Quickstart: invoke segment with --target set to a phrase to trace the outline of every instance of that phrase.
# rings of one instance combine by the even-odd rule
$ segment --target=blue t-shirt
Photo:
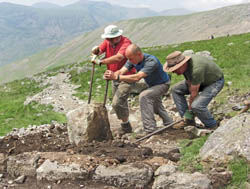
[[[140,71],[143,72],[148,75],[144,78],[149,87],[165,83],[170,81],[169,77],[167,73],[163,71],[163,67],[159,60],[155,57],[155,56],[144,53],[144,57],[143,61],[137,64],[133,64],[129,61],[128,60],[124,66],[129,70],[131,70],[134,66],[136,69],[138,73]]]

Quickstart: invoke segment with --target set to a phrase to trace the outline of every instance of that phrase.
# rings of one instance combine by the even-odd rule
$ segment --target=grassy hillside
[[[226,83],[224,88],[225,94],[223,91],[220,95],[221,97],[220,101],[224,102],[226,99],[224,98],[227,94],[228,87],[227,82],[232,82],[229,89],[235,90],[239,90],[240,93],[244,93],[250,91],[250,55],[249,51],[250,47],[250,33],[245,34],[235,35],[234,36],[217,38],[213,40],[206,40],[202,41],[188,42],[177,45],[158,46],[154,47],[147,48],[143,48],[143,51],[147,53],[152,54],[159,58],[162,64],[164,65],[166,56],[170,53],[176,50],[184,51],[192,49],[194,52],[205,51],[209,51],[214,58],[216,62],[222,69],[224,73]],[[76,70],[71,72],[72,77],[72,81],[76,84],[80,84],[83,86],[79,90],[78,96],[84,99],[87,99],[87,95],[84,96],[84,91],[88,90],[88,86],[86,82],[90,80],[90,72],[88,76],[86,73],[78,74]],[[102,85],[102,91],[105,87],[105,81],[99,81],[94,84],[93,90],[93,94],[98,93],[103,95],[103,92],[95,92],[98,85]],[[102,78],[103,73],[106,68],[103,66],[97,69],[95,73],[95,78]],[[177,76],[176,74],[172,74],[172,84],[173,84],[183,79],[183,76]],[[97,95],[96,96],[97,99],[104,99],[98,95]],[[85,64],[88,62],[84,62],[81,64]]]
[[[196,52],[206,50],[210,52],[212,56],[216,59],[216,63],[222,68],[225,75],[226,83],[231,80],[232,84],[229,88],[234,91],[237,89],[239,93],[249,92],[250,88],[250,55],[249,51],[250,47],[250,33],[237,35],[234,36],[217,38],[213,40],[209,40],[183,43],[177,46],[175,45],[162,46],[147,48],[143,48],[144,52],[152,54],[158,57],[163,64],[165,62],[165,58],[171,51],[180,50],[182,51],[191,49]],[[33,124],[41,124],[50,123],[52,119],[60,122],[64,122],[66,121],[64,116],[57,113],[53,113],[52,108],[37,104],[33,104],[26,106],[22,105],[27,96],[32,96],[43,89],[39,88],[39,84],[29,79],[20,80],[12,82],[0,86],[0,126],[1,130],[0,135],[3,135],[12,130],[12,128],[26,127]],[[80,84],[82,86],[78,90],[77,96],[83,99],[87,100],[89,87],[88,81],[90,81],[90,71],[80,73],[77,71],[77,67],[81,67],[87,64],[92,65],[87,62],[81,62],[83,63],[63,66],[51,69],[49,74],[57,74],[58,70],[65,69],[69,67],[76,67],[70,72],[71,76],[71,81],[76,84]],[[106,68],[103,66],[101,67],[97,67],[95,74],[95,81],[93,88],[93,100],[98,101],[103,101],[105,86],[105,81],[101,79],[102,75]],[[228,89],[227,85],[225,85],[224,89],[217,98],[218,104],[227,102]],[[172,84],[173,84],[182,79],[182,76],[178,76],[174,74],[172,76]],[[98,88],[99,84],[102,88]]]
[[[249,12],[250,4],[244,4],[235,6],[227,7],[211,11],[197,13],[183,16],[155,17],[127,20],[122,21],[115,23],[124,29],[124,35],[129,37],[133,42],[143,47],[155,46],[171,44],[176,44],[188,41],[193,41],[209,39],[212,33],[216,38],[219,36],[226,36],[228,32],[230,35],[250,32],[250,17],[248,16]],[[67,64],[75,62],[80,62],[87,59],[90,54],[91,48],[101,42],[101,38],[100,37],[104,28],[102,27],[78,37],[68,42],[61,46],[44,51],[20,61],[0,68],[0,83],[7,82],[15,79],[19,79],[48,69],[55,66]]]
[[[216,59],[216,63],[222,68],[225,75],[226,83],[231,81],[230,91],[227,85],[226,85],[216,98],[216,104],[223,107],[227,102],[227,97],[235,91],[239,95],[250,91],[250,55],[249,51],[250,47],[250,33],[245,33],[247,34],[236,35],[228,37],[222,37],[211,40],[188,42],[177,45],[159,46],[147,48],[143,48],[143,51],[154,55],[158,57],[163,64],[165,61],[165,57],[171,52],[177,50],[183,51],[192,49],[196,52],[206,50],[210,52],[212,56]],[[25,79],[21,80],[15,81],[0,86],[0,135],[4,135],[9,132],[14,128],[26,127],[29,125],[37,125],[49,123],[53,120],[63,123],[66,123],[65,115],[55,113],[50,106],[48,106],[32,103],[25,107],[23,104],[27,96],[31,96],[41,91],[40,84],[30,79]],[[90,71],[78,73],[78,69],[84,67],[84,68],[92,66],[89,62],[82,62],[78,64],[65,65],[51,69],[47,72],[40,74],[49,76],[54,75],[62,71],[71,68],[71,83],[80,84],[81,86],[76,94],[79,98],[87,100],[89,88],[90,75]],[[195,170],[202,171],[202,165],[198,162],[199,154],[199,150],[208,137],[202,137],[191,141],[183,141],[181,144],[181,152],[182,156],[180,162],[180,169],[186,171]],[[243,188],[243,183],[247,182],[247,177],[249,169],[249,164],[243,160],[234,160],[229,166],[233,173],[233,177],[231,183],[227,188]],[[107,69],[103,66],[96,68],[92,97],[93,101],[102,101],[104,96],[105,82],[102,78],[103,72]],[[184,78],[173,74],[172,77],[172,85]]]

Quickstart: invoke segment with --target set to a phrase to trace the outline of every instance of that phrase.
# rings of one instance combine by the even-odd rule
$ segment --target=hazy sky
[[[200,11],[213,9],[225,6],[244,3],[250,3],[250,0],[95,0],[98,1],[104,1],[108,2],[112,4],[118,4],[123,6],[134,7],[145,7],[150,8],[154,10],[159,11],[167,9],[178,8],[187,8],[185,9]],[[78,1],[79,0],[0,0],[0,2],[8,2],[17,4],[30,5],[31,5],[38,2],[48,2],[64,6]]]

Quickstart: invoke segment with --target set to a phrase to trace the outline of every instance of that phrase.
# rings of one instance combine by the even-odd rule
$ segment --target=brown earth
[[[152,149],[148,147],[143,147],[139,144],[132,143],[137,139],[133,137],[130,143],[124,143],[122,139],[116,138],[112,141],[96,142],[81,144],[77,146],[70,144],[66,130],[62,130],[60,134],[56,133],[51,129],[49,134],[44,132],[41,132],[37,134],[29,135],[22,137],[18,137],[17,135],[5,137],[4,139],[0,141],[0,152],[8,156],[13,155],[17,155],[26,152],[31,152],[35,151],[42,152],[66,152],[70,154],[80,154],[89,155],[95,158],[96,167],[100,162],[104,162],[109,165],[116,164],[128,163],[132,162],[143,161],[147,162],[155,158],[161,157],[165,159],[172,159],[170,154],[162,153],[154,153]],[[12,180],[16,178],[10,178],[5,169],[4,173],[3,173],[4,177],[0,183],[0,187],[8,186],[8,188],[18,188],[22,189],[27,188],[38,189],[49,188],[56,189],[63,188],[67,189],[82,188],[115,188],[117,187],[108,186],[98,183],[93,183],[92,181],[76,180],[66,180],[55,182],[46,181],[46,180],[39,181],[34,178],[27,177],[25,183],[16,185],[12,187],[7,181]],[[182,130],[167,129],[164,133],[156,136],[156,138],[166,139],[174,141],[190,137]],[[61,157],[57,157],[57,161],[70,161],[59,158]]]

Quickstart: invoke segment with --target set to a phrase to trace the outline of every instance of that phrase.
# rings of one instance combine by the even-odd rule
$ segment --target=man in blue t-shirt
[[[169,117],[167,112],[162,104],[162,96],[168,91],[170,84],[170,79],[167,73],[164,72],[162,65],[158,59],[155,56],[144,53],[143,54],[141,50],[136,44],[130,44],[126,50],[125,55],[128,60],[124,66],[119,70],[115,72],[108,70],[104,73],[104,78],[110,80],[114,80],[126,82],[130,83],[134,82],[138,82],[140,79],[144,78],[149,87],[149,88],[140,93],[139,98],[141,114],[143,125],[145,132],[150,133],[154,132],[157,128],[156,127],[156,122],[154,117],[154,113],[159,115],[163,119],[163,123],[165,126],[173,122],[171,118]],[[133,68],[136,68],[137,72],[136,74],[128,75],[123,75],[127,72]]]

